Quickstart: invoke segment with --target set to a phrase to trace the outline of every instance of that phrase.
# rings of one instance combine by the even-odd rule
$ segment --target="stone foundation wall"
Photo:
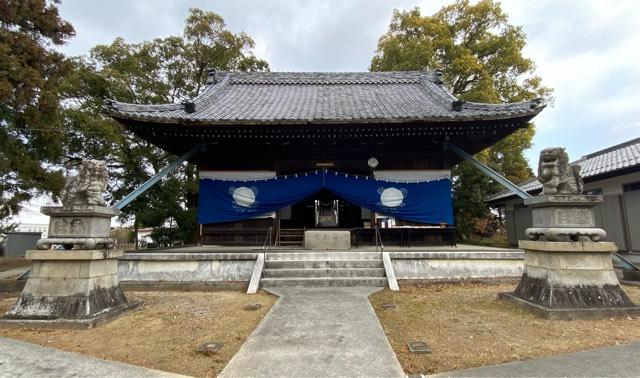
[[[128,253],[119,260],[118,269],[120,280],[124,285],[151,283],[209,283],[249,282],[259,252],[248,253]],[[523,272],[524,253],[519,250],[511,250],[504,252],[465,251],[451,252],[389,252],[397,279],[407,280],[489,278],[506,277],[519,277]]]
[[[511,277],[519,277],[523,270],[524,252],[515,250],[508,252],[391,252],[390,255],[397,279],[457,279]]]
[[[120,280],[123,284],[139,282],[226,282],[249,281],[257,258],[257,253],[200,253],[196,254],[176,253],[128,253],[119,260],[118,269]]]

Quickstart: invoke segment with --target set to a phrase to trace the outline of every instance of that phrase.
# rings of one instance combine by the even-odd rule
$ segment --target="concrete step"
[[[385,276],[383,268],[313,268],[311,269],[265,269],[263,272],[263,278],[307,278],[312,277],[316,278],[329,277],[383,277]]]
[[[355,259],[351,260],[342,259],[338,260],[265,260],[265,269],[302,269],[325,268],[379,268],[383,267],[382,260],[380,259]]]
[[[313,252],[266,252],[266,261],[275,260],[294,260],[298,261],[303,260],[311,260],[315,261],[322,260],[351,260],[374,259],[381,259],[381,252],[364,252],[342,251],[318,252]]]
[[[378,277],[361,277],[357,278],[337,277],[332,277],[330,278],[262,278],[260,282],[260,287],[274,287],[291,286],[314,287],[330,287],[353,286],[362,286],[385,287],[387,279]]]

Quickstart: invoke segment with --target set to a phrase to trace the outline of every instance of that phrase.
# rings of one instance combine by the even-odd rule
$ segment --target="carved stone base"
[[[96,327],[102,324],[115,319],[121,315],[129,311],[140,307],[141,302],[129,302],[119,306],[111,307],[107,310],[87,317],[68,319],[64,318],[52,319],[0,318],[0,327],[17,328],[70,329],[87,329]]]
[[[573,286],[564,287],[562,286],[552,286],[548,280],[544,278],[533,278],[524,273],[513,295],[524,300],[549,308],[597,308],[620,307],[634,307],[633,303],[619,285],[611,285],[607,284],[600,286],[595,285]]]
[[[606,231],[595,227],[595,219],[594,206],[602,202],[602,197],[595,195],[543,195],[537,197],[527,198],[524,202],[532,211],[532,227],[527,229],[525,233],[529,239],[534,240],[541,238],[548,241],[577,241],[581,240],[598,242],[605,239]]]
[[[571,314],[572,310],[598,309],[607,311],[587,312],[592,315],[613,316],[618,313],[626,315],[626,311],[608,311],[613,309],[629,309],[636,311],[640,308],[635,306],[620,286],[612,264],[611,253],[616,250],[615,244],[607,242],[594,243],[590,242],[566,242],[520,241],[519,246],[525,250],[525,264],[523,274],[517,287],[513,293],[500,296],[513,301],[517,299],[518,304],[527,306],[540,314],[541,310],[556,311],[555,313]]]
[[[76,250],[66,251],[46,250],[27,251],[26,258],[32,260],[32,266],[29,278],[17,302],[5,315],[4,319],[39,320],[68,320],[93,319],[109,312],[129,308],[128,302],[119,285],[117,265],[117,258],[123,255],[123,251],[107,250]]]
[[[539,305],[535,303],[524,300],[516,296],[512,293],[499,293],[498,296],[500,299],[514,304],[540,317],[553,320],[597,319],[617,317],[640,316],[640,306],[624,307],[585,308],[550,308]]]
[[[35,296],[29,293],[22,293],[15,305],[5,314],[5,318],[10,319],[74,319],[89,318],[112,308],[128,304],[127,299],[119,286],[110,288],[97,288],[93,290],[87,295],[53,296]]]
[[[593,227],[591,228],[573,228],[565,227],[561,228],[553,227],[533,227],[525,229],[526,234],[529,239],[534,240],[538,240],[542,235],[548,241],[555,241],[563,239],[563,238],[568,240],[577,241],[584,240],[596,242],[603,240],[606,236],[606,232],[602,229]]]
[[[111,218],[119,214],[119,210],[114,208],[99,206],[88,205],[84,206],[64,206],[42,207],[40,212],[50,216],[48,238],[44,239],[40,239],[37,243],[37,248],[42,249],[47,249],[54,245],[63,245],[67,249],[91,249],[102,248],[109,249],[115,247],[115,240],[110,237]]]

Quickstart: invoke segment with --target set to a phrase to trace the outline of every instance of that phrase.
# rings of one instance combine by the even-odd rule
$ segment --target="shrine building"
[[[325,229],[349,231],[354,245],[375,243],[377,237],[390,244],[413,245],[455,243],[451,190],[451,168],[462,160],[490,146],[528,124],[545,106],[541,100],[504,104],[473,103],[459,100],[445,88],[440,71],[332,73],[225,72],[211,71],[205,88],[198,97],[180,104],[148,105],[111,102],[108,110],[111,116],[142,139],[197,166],[200,180],[198,217],[200,244],[263,244],[266,237],[271,245],[301,247],[304,242],[304,230]]]

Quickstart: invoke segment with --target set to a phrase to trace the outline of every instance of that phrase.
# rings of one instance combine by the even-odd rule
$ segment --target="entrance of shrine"
[[[281,210],[279,215],[281,228],[301,228],[305,229],[322,228],[354,228],[363,227],[364,223],[370,219],[370,212],[367,210],[343,200],[339,199],[336,195],[325,189],[324,189],[306,199],[285,209]],[[365,218],[363,223],[363,215]]]

